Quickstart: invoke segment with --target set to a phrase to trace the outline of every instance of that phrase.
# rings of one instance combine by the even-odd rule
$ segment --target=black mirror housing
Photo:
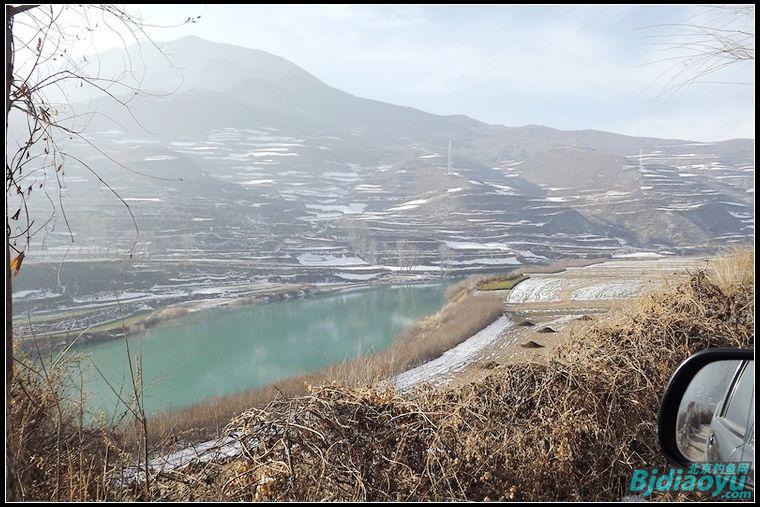
[[[677,441],[677,422],[680,403],[687,389],[698,372],[709,364],[719,361],[742,361],[754,359],[754,350],[749,350],[725,348],[718,348],[701,351],[691,356],[681,363],[669,381],[662,398],[658,418],[658,439],[661,451],[672,464],[683,467],[690,465],[692,461],[685,456],[679,447]]]

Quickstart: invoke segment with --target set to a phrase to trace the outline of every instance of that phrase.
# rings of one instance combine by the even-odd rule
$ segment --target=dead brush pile
[[[679,363],[694,351],[712,347],[753,347],[754,287],[747,285],[726,295],[701,271],[683,283],[648,296],[615,320],[592,324],[572,336],[547,363],[500,366],[482,381],[450,390],[419,389],[412,398],[402,398],[390,388],[353,389],[331,384],[313,388],[307,396],[276,399],[264,409],[252,409],[231,422],[228,431],[239,435],[243,453],[226,461],[194,464],[179,471],[165,473],[156,479],[155,499],[274,500],[617,500],[626,495],[633,467],[665,466],[656,442],[656,416],[661,395],[669,377]]]

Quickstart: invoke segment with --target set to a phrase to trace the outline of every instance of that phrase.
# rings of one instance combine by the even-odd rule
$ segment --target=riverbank
[[[486,340],[476,341],[470,346],[466,341],[461,347],[467,350],[466,359],[460,358],[447,364],[431,365],[436,374],[419,380],[441,387],[455,387],[487,377],[493,370],[515,364],[545,362],[570,336],[623,311],[641,297],[686,280],[691,274],[709,266],[709,260],[701,257],[668,257],[645,259],[619,259],[568,268],[560,271],[552,270],[531,273],[511,290],[487,292],[500,294],[504,301],[504,311],[509,320],[498,333]]]
[[[138,334],[157,327],[181,323],[182,319],[196,313],[214,309],[226,309],[233,310],[271,302],[319,295],[356,288],[370,287],[365,284],[340,284],[319,286],[300,284],[296,285],[270,286],[253,291],[242,297],[214,299],[205,299],[162,306],[156,309],[125,314],[110,320],[91,322],[85,327],[69,329],[65,332],[45,333],[27,333],[18,335],[18,346],[23,350],[32,350],[35,346],[44,351],[66,348],[73,343],[84,345],[122,338],[126,335]],[[35,327],[33,320],[27,327]]]
[[[160,304],[165,296],[167,301],[172,300],[168,295],[155,297],[152,309],[142,309],[139,303],[144,300],[137,288],[126,294],[110,294],[94,301],[86,300],[86,304],[68,307],[57,313],[41,315],[17,315],[14,319],[14,329],[17,348],[28,352],[47,351],[66,348],[74,342],[79,345],[103,342],[122,338],[126,335],[138,334],[157,327],[181,323],[183,318],[203,311],[224,308],[233,310],[276,301],[323,295],[342,291],[405,284],[420,284],[443,280],[457,280],[453,274],[444,278],[428,273],[405,273],[400,271],[385,279],[353,282],[328,283],[266,284],[259,286],[243,283],[229,287],[217,286],[199,289],[194,292],[195,296],[176,303]],[[534,273],[549,272],[559,272],[570,267],[584,266],[604,261],[600,258],[558,261],[543,265],[515,266],[511,269]],[[469,275],[481,278],[487,274]]]
[[[385,287],[422,285],[440,281],[440,278],[417,278],[392,281],[311,285],[305,284],[266,287],[253,291],[244,297],[213,299],[206,299],[165,306],[149,311],[141,311],[79,329],[70,329],[65,332],[44,334],[28,332],[18,336],[17,345],[20,349],[29,352],[57,350],[64,349],[73,344],[80,346],[120,339],[127,335],[137,335],[156,328],[180,325],[189,317],[213,310],[231,312],[259,305],[288,300],[308,298],[354,291]]]
[[[504,313],[501,297],[476,295],[474,289],[476,279],[467,279],[448,287],[446,291],[446,303],[442,309],[417,321],[397,334],[390,346],[383,350],[353,359],[344,361],[300,375],[285,378],[265,387],[250,389],[230,395],[211,398],[187,407],[161,412],[150,418],[156,441],[168,435],[181,435],[187,441],[211,438],[235,416],[250,407],[263,406],[278,396],[295,396],[304,394],[310,386],[331,382],[353,386],[374,384],[434,359],[466,340],[497,319]]]

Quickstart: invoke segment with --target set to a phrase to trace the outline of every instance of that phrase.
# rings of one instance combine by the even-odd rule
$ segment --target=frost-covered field
[[[506,302],[510,304],[531,303],[556,303],[572,301],[596,301],[625,299],[637,296],[648,288],[652,288],[663,281],[665,276],[672,273],[706,266],[706,260],[698,258],[652,256],[631,256],[623,260],[612,260],[584,267],[572,267],[561,273],[555,274],[535,274],[515,287],[508,296]]]
[[[639,294],[643,284],[635,280],[620,280],[620,281],[600,283],[580,288],[573,292],[570,297],[571,300],[612,300],[629,298]]]
[[[560,299],[558,294],[563,285],[563,279],[545,277],[535,275],[517,285],[510,293],[506,302],[513,303],[559,301]]]

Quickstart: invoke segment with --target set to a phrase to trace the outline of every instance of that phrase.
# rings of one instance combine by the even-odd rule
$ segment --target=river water
[[[203,399],[267,385],[287,377],[304,373],[332,364],[386,348],[397,333],[421,317],[438,311],[443,305],[443,284],[434,283],[423,285],[387,286],[256,305],[240,309],[217,309],[198,312],[169,325],[160,326],[130,338],[131,353],[141,352],[144,375],[146,412],[190,405]],[[124,339],[82,346],[78,351],[90,355],[84,362],[84,384],[91,410],[112,414],[124,411],[108,383],[117,390],[123,389],[127,398],[131,387]],[[94,362],[103,376],[93,366]]]

